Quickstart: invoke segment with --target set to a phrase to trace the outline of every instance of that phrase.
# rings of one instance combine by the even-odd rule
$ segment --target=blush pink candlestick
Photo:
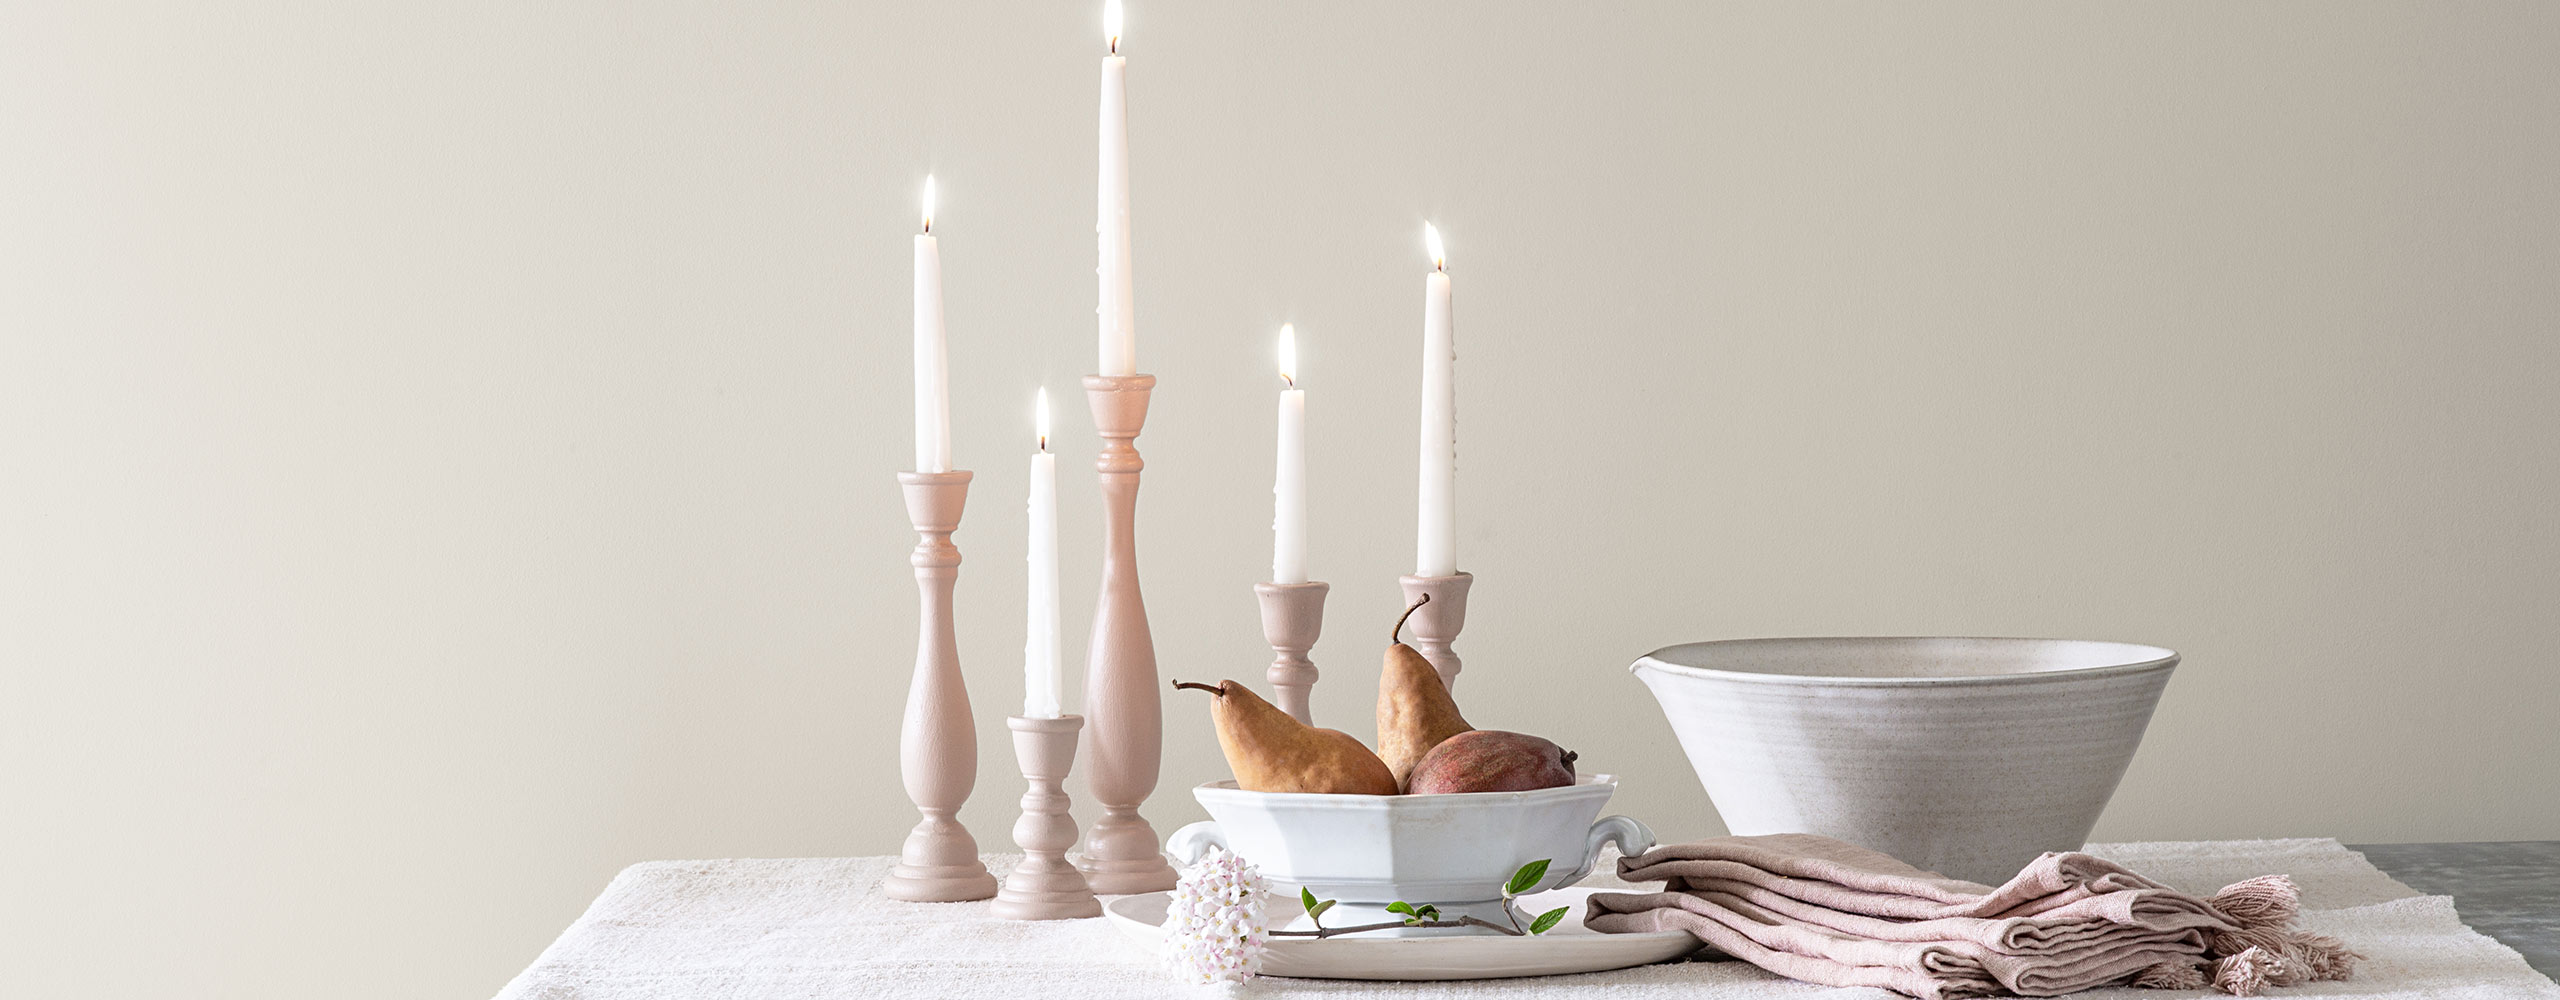
[[[977,756],[973,718],[956,649],[951,600],[961,555],[949,538],[961,522],[971,471],[905,472],[898,476],[919,542],[911,556],[920,597],[918,649],[901,731],[900,762],[904,787],[924,818],[905,841],[900,860],[883,884],[890,898],[913,901],[951,901],[985,899],[997,893],[997,883],[979,858],[974,839],[955,817],[975,783]]]
[[[1022,813],[1014,827],[1015,842],[1024,849],[1024,857],[1006,879],[991,909],[998,918],[1025,920],[1064,919],[1101,916],[1100,904],[1081,872],[1066,860],[1065,851],[1076,841],[1077,833],[1063,786],[1075,756],[1077,733],[1085,720],[1074,714],[1044,718],[1020,716],[1008,719],[1022,773],[1030,787],[1022,799]]]
[[[1291,583],[1262,583],[1255,585],[1266,640],[1273,650],[1276,658],[1265,674],[1273,690],[1273,704],[1298,721],[1312,726],[1310,695],[1319,673],[1308,654],[1321,632],[1324,604],[1330,585],[1319,581]]]
[[[1087,836],[1079,864],[1094,891],[1110,895],[1171,890],[1178,877],[1159,848],[1159,837],[1138,810],[1157,785],[1161,762],[1162,720],[1156,660],[1138,579],[1134,524],[1142,460],[1133,443],[1144,423],[1155,376],[1088,375],[1083,379],[1102,446],[1096,465],[1104,502],[1103,571],[1088,656],[1084,709],[1088,722],[1089,787],[1102,811]]]
[[[1411,646],[1435,667],[1435,671],[1452,691],[1463,664],[1452,645],[1462,629],[1465,621],[1467,602],[1473,579],[1472,574],[1462,572],[1453,575],[1436,577],[1404,576],[1399,580],[1408,608],[1427,594],[1430,600],[1414,610],[1410,620]]]

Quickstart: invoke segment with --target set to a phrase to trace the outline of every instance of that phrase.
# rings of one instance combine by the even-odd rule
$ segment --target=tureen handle
[[[1644,823],[1623,815],[1612,815],[1597,820],[1591,827],[1587,838],[1585,856],[1577,869],[1560,879],[1548,882],[1540,889],[1553,889],[1573,885],[1589,875],[1597,863],[1604,846],[1612,841],[1616,842],[1622,855],[1633,856],[1652,849],[1656,843],[1655,834]]]
[[[1180,828],[1167,839],[1166,851],[1180,864],[1186,866],[1197,862],[1212,847],[1226,848],[1232,853],[1216,821],[1198,821]]]

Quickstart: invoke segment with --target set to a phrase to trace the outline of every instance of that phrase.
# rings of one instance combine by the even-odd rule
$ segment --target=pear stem
[[[1193,689],[1211,692],[1212,694],[1223,697],[1224,693],[1223,687],[1195,682],[1185,682],[1174,680],[1171,685],[1176,689]]]
[[[1431,600],[1431,595],[1427,592],[1420,595],[1419,599],[1409,606],[1397,620],[1391,632],[1391,644],[1400,642],[1400,635],[1405,625],[1407,620],[1414,611]]]

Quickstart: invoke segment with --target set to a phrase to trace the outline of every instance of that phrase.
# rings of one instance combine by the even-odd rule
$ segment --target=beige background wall
[[[1299,323],[1312,402],[1313,569],[1335,585],[1317,713],[1363,734],[1373,668],[1410,554],[1421,221],[1448,231],[1462,339],[1463,562],[1481,577],[1467,640],[1471,717],[1553,736],[1627,779],[1620,805],[1677,837],[1718,827],[1627,661],[1655,645],[1708,637],[1828,633],[2034,634],[2147,640],[2189,656],[2098,835],[2106,839],[2329,835],[2351,840],[2560,838],[2555,655],[2560,329],[2560,8],[2545,4],[1929,5],[1173,4],[1130,10],[1143,366],[1164,379],[1146,437],[1145,578],[1168,673],[1257,677],[1265,660],[1248,586],[1266,574],[1273,330]],[[966,820],[1001,843],[1018,789],[996,720],[1018,704],[1027,400],[1091,369],[1095,4],[99,4],[0,5],[0,971],[23,996],[474,997],[495,992],[623,865],[648,858],[889,853],[913,817],[895,782],[894,732],[912,648],[908,532],[890,476],[909,461],[907,252],[922,174],[941,176],[958,457],[979,472],[959,601],[985,765]],[[1174,701],[1159,829],[1194,818],[1179,788],[1223,774],[1200,705]],[[1097,558],[1091,480],[1071,471],[1064,496],[1070,639],[1080,650]],[[1062,465],[1090,462],[1089,422],[1067,410]]]

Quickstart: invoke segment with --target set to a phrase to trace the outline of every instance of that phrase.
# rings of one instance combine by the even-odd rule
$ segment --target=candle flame
[[[1118,43],[1122,34],[1124,14],[1121,0],[1106,0],[1104,10],[1105,30],[1110,53],[1116,55]]]
[[[923,232],[930,234],[935,207],[936,197],[935,181],[933,175],[928,174],[924,187],[922,206]]]
[[[1283,324],[1279,349],[1279,367],[1281,376],[1290,388],[1294,388],[1294,377],[1297,367],[1297,347],[1293,324]]]
[[[1424,234],[1427,251],[1433,262],[1435,270],[1445,270],[1445,252],[1441,235],[1433,224],[1426,222]]]
[[[1035,428],[1039,450],[1045,453],[1047,440],[1050,435],[1051,418],[1049,398],[1044,385],[1037,391],[1035,417]]]

